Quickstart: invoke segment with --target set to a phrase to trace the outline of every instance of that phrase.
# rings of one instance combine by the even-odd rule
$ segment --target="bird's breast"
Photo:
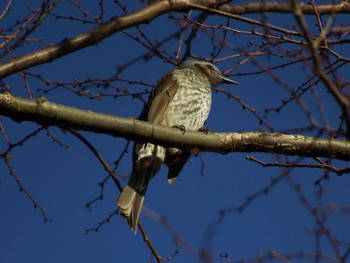
[[[164,121],[163,125],[172,126],[184,126],[188,130],[197,130],[201,128],[204,124],[209,114],[211,105],[211,88],[210,83],[199,78],[193,77],[188,77],[184,78],[178,78],[178,83],[179,87],[173,98],[169,104],[166,112],[164,117]]]

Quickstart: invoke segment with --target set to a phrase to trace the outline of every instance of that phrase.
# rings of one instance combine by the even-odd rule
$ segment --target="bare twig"
[[[289,161],[285,163],[276,162],[270,163],[265,162],[256,158],[257,157],[251,156],[247,156],[246,159],[250,161],[253,161],[257,163],[263,167],[274,167],[295,168],[309,168],[324,169],[337,174],[337,175],[341,175],[346,173],[350,173],[350,166],[349,166],[342,168],[338,168],[323,161],[319,158],[315,158],[315,159],[318,163],[319,164],[305,163],[301,163],[293,161]]]
[[[119,181],[116,177],[114,173],[107,163],[93,145],[83,136],[74,130],[72,129],[67,129],[68,131],[84,143],[100,162],[109,175],[113,180],[119,191],[121,192],[123,189]],[[157,258],[157,262],[161,262],[161,258],[153,245],[146,232],[142,226],[140,220],[138,225],[145,242],[147,244],[151,251],[153,255]],[[97,231],[101,228],[100,227],[110,220],[111,217],[115,215],[118,211],[113,211],[115,212],[110,213],[108,217],[106,219],[99,223],[99,225],[93,230]],[[88,232],[92,230],[91,229],[86,231]]]
[[[34,207],[34,209],[39,209],[43,217],[45,222],[52,222],[52,221],[47,215],[46,209],[39,204],[34,197],[32,193],[27,190],[24,186],[21,178],[17,176],[11,163],[10,162],[10,161],[12,157],[10,155],[6,154],[1,154],[0,157],[4,160],[7,167],[9,171],[10,176],[14,179],[19,188],[19,191],[24,193],[33,205]]]

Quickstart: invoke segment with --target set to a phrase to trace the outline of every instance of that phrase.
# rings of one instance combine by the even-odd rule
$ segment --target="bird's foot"
[[[177,129],[181,130],[181,131],[184,135],[186,133],[186,129],[184,125],[176,125],[171,127],[175,128],[179,128]]]
[[[202,133],[208,134],[209,130],[204,126],[199,129],[197,130],[200,132],[204,132]]]

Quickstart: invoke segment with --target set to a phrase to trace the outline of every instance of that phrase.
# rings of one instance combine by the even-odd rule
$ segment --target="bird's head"
[[[206,76],[211,84],[213,86],[217,85],[221,83],[230,83],[234,84],[239,85],[239,83],[235,81],[225,77],[221,72],[216,66],[209,62],[203,61],[185,61],[180,65],[179,69],[186,68],[191,68],[195,70],[200,72]]]

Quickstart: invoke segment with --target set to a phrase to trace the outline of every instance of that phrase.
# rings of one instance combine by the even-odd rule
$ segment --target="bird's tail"
[[[127,185],[120,196],[117,202],[121,215],[127,220],[130,227],[132,231],[136,233],[138,223],[140,214],[144,199],[144,198],[145,197],[138,193],[128,185]]]
[[[150,181],[159,170],[161,165],[163,162],[165,157],[164,156],[165,151],[163,147],[150,144],[147,144],[142,147],[136,151],[138,157],[134,164],[133,171],[129,180],[128,184],[123,191],[118,200],[117,203],[120,213],[123,217],[127,219],[129,225],[132,231],[136,233],[139,218],[145,195],[147,191],[148,185]]]

